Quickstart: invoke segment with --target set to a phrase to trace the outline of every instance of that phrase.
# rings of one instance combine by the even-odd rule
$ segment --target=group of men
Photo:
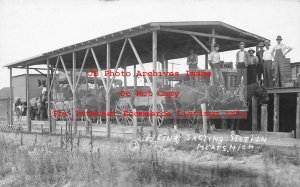
[[[268,40],[258,43],[259,51],[257,51],[256,56],[254,55],[255,51],[251,47],[247,52],[245,49],[246,46],[244,42],[239,43],[240,50],[236,54],[237,81],[237,85],[241,85],[242,83],[245,85],[253,84],[257,82],[262,83],[266,87],[281,87],[281,82],[280,77],[281,71],[280,64],[284,63],[285,55],[290,52],[292,48],[282,43],[282,38],[280,35],[276,37],[277,43],[271,50],[270,45],[270,41]],[[214,46],[214,50],[209,54],[208,59],[208,63],[210,64],[212,71],[212,81],[214,85],[219,85],[223,87],[225,84],[223,75],[221,71],[220,56],[219,50],[220,48],[219,44],[215,43]],[[192,49],[188,58],[187,59],[187,63],[189,67],[189,71],[197,71],[198,58]],[[273,74],[273,70],[274,72],[274,77]]]

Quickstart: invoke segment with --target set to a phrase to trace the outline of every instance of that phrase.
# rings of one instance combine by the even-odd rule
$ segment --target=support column
[[[216,40],[213,36],[211,39],[211,51],[215,50],[214,49],[214,45],[216,42]],[[214,80],[212,76],[210,76],[210,80],[212,85],[216,85],[215,84]],[[215,28],[212,28],[212,34],[215,35]]]
[[[76,53],[74,52],[72,53],[73,61],[73,74],[72,72],[73,76],[73,119],[74,133],[77,134],[77,124],[76,109],[77,100],[76,99],[76,89],[77,91],[76,86]]]
[[[51,104],[50,91],[51,93],[50,88],[50,66],[49,68],[50,64],[50,60],[48,58],[47,61],[47,99],[48,103],[47,108],[47,115],[48,119],[49,129],[50,134],[54,131],[55,134],[55,128],[53,131],[52,126],[52,121],[51,110],[50,106]]]
[[[268,106],[267,104],[263,104],[261,107],[261,131],[263,132],[267,132],[268,130],[268,112],[267,110]]]
[[[136,65],[134,65],[134,94],[137,88],[137,82],[136,69]]]
[[[110,70],[111,49],[111,47],[110,43],[107,43],[107,70]],[[107,89],[106,92],[106,112],[109,112],[110,110],[110,89]],[[110,138],[110,116],[106,116],[107,133],[107,137]],[[107,78],[107,88],[109,88],[110,82],[110,75],[108,75]]]
[[[252,132],[257,131],[257,99],[254,95],[252,98]]]
[[[274,94],[274,109],[273,124],[273,131],[275,132],[279,132],[279,94]]]
[[[208,54],[205,54],[205,68],[207,71],[208,67]]]
[[[152,36],[152,51],[153,71],[157,72],[157,31],[153,31]],[[157,112],[157,77],[155,76],[153,76],[153,95],[152,99],[153,103],[153,112]],[[155,115],[153,117],[153,128],[154,134],[156,137],[157,133],[157,122],[156,124],[157,119]]]
[[[297,101],[296,116],[296,138],[299,139],[300,139],[300,93],[298,93],[297,96]]]
[[[127,90],[127,76],[125,76],[124,77],[124,90]],[[127,65],[125,60],[124,67],[124,71],[125,75],[126,75],[127,71]]]
[[[10,70],[10,113],[9,111],[10,115],[10,125],[13,125],[13,98],[14,100],[13,95],[13,91],[12,76],[12,68],[8,69]]]
[[[29,84],[29,69],[27,65],[26,67],[26,94],[27,110],[27,115],[26,113],[27,119],[27,126],[28,132],[31,132],[31,126],[30,111],[30,104],[29,99],[30,101],[29,94],[29,89],[30,91]]]

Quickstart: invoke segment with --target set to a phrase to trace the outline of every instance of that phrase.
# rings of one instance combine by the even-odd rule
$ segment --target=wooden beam
[[[51,81],[50,88],[48,91],[49,92],[51,92],[53,84],[53,83],[55,79],[56,72],[58,68],[58,64],[60,59],[61,58],[57,57],[57,63],[56,61],[55,69],[53,73],[53,77]]]
[[[111,54],[111,47],[110,43],[107,43],[107,54],[106,56],[107,60],[106,58],[107,64],[107,70],[110,70],[110,62],[111,58],[110,60]],[[110,110],[110,89],[108,89],[106,91],[106,112],[109,112]],[[110,116],[106,116],[107,133],[107,138],[110,138]],[[107,88],[110,86],[110,75],[108,75],[107,78]]]
[[[137,86],[137,82],[136,69],[136,65],[134,65],[134,93],[136,93]]]
[[[136,49],[131,39],[132,38],[128,38],[128,40],[132,48],[135,55],[140,66],[145,73],[146,71],[140,58],[139,54],[138,54]],[[151,82],[148,76],[146,76],[146,80],[153,94],[153,87]]]
[[[267,104],[263,104],[261,107],[261,131],[263,132],[267,132],[268,130],[268,112],[267,110],[268,106]]]
[[[216,35],[204,33],[195,32],[191,31],[182,30],[178,29],[174,29],[163,27],[161,27],[160,30],[163,31],[168,32],[172,32],[182,34],[194,35],[198,36],[207,37],[212,37],[226,40],[237,41],[241,42],[242,41],[249,43],[258,43],[250,40],[246,40],[242,38],[230,37],[231,36]]]
[[[273,123],[273,131],[275,132],[279,132],[279,94],[274,94],[274,108]]]
[[[298,93],[297,95],[297,99],[296,114],[296,138],[299,139],[300,139],[300,93]]]
[[[257,100],[256,96],[253,96],[252,99],[252,132],[253,132],[257,131]]]
[[[124,42],[120,53],[117,61],[116,66],[114,70],[114,75],[115,75],[119,67],[119,65],[123,55],[127,42],[127,37]],[[110,84],[108,89],[110,90],[115,79],[115,76],[113,76],[112,81]]]
[[[77,105],[76,92],[77,88],[76,90],[76,54],[74,51],[72,54],[73,73],[73,111],[72,109],[73,115],[72,114],[73,118],[74,133],[77,134],[77,126],[76,109]],[[80,80],[80,77],[79,78]]]
[[[73,94],[74,92],[73,86],[67,71],[64,61],[61,55],[60,58],[64,71],[66,75],[66,77],[68,81],[70,87],[72,91]]]
[[[30,111],[30,104],[29,99],[30,101],[29,94],[29,89],[30,91],[29,84],[29,70],[27,65],[26,70],[26,93],[27,109],[27,124],[28,132],[31,132],[31,126]]]
[[[207,52],[208,53],[212,52],[195,36],[193,35],[189,35]]]
[[[91,51],[95,62],[99,73],[104,87],[106,92],[108,91],[108,86],[107,88],[106,81],[105,82],[104,77],[98,61],[94,51],[92,47],[91,50]]]
[[[13,125],[13,106],[14,108],[13,103],[13,98],[14,100],[13,95],[13,91],[12,76],[12,68],[9,68],[10,72],[10,125]]]
[[[152,36],[152,52],[153,70],[155,72],[157,72],[157,31],[153,31]],[[152,101],[153,107],[152,105],[153,112],[157,112],[157,78],[156,76],[153,76],[152,79],[153,80]],[[155,137],[157,137],[157,118],[154,114],[153,116],[153,129]]]
[[[300,92],[300,88],[298,87],[294,87],[286,88],[280,87],[282,88],[275,88],[267,89],[267,91],[269,94],[282,93],[298,93]]]
[[[47,61],[47,103],[48,101],[47,110],[48,121],[49,127],[49,132],[50,134],[54,131],[55,134],[55,128],[53,131],[52,127],[52,123],[51,110],[51,105],[50,90],[50,66],[49,68],[50,64],[50,60],[48,58]]]
[[[208,54],[205,54],[205,69],[208,69]]]
[[[84,59],[82,63],[82,64],[78,77],[75,85],[75,89],[77,89],[79,81],[80,81],[81,75],[86,62],[87,57],[89,50],[90,49],[87,49],[85,54]]]

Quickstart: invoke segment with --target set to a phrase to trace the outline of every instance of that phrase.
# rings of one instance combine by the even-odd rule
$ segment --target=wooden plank
[[[137,52],[137,51],[131,39],[132,38],[128,38],[128,40],[130,44],[137,59],[137,62],[138,60],[140,66],[144,72],[147,72],[143,65],[143,64],[138,53]],[[149,76],[147,76],[145,77],[148,84],[153,94],[153,87],[151,82],[149,78]]]
[[[216,35],[204,33],[195,32],[191,31],[182,30],[178,29],[174,29],[163,27],[160,28],[161,31],[170,32],[178,33],[183,34],[193,35],[205,37],[212,37],[226,40],[237,41],[241,42],[242,41],[249,43],[256,43],[256,42],[249,40],[245,40],[247,39],[233,37],[220,35]]]
[[[78,76],[75,86],[75,90],[78,86],[78,84],[80,80],[82,72],[86,62],[87,57],[89,50],[90,49],[87,49],[85,54],[84,59],[82,63],[82,65]]]
[[[9,111],[10,115],[10,125],[13,125],[13,98],[14,100],[13,95],[13,91],[12,76],[12,68],[8,69],[10,70],[10,99],[9,97],[10,103],[10,113]]]
[[[107,60],[106,58],[107,64],[107,70],[110,70],[111,53],[111,47],[110,43],[107,43],[107,56],[106,54]],[[109,112],[110,110],[110,89],[106,89],[106,112]],[[110,133],[111,135],[110,128],[110,116],[106,116],[107,133],[107,138],[110,138]],[[110,84],[110,75],[108,75],[107,78],[107,88],[109,88]],[[103,83],[104,85],[104,82]]]
[[[299,139],[300,139],[300,93],[296,94],[298,95],[297,97],[296,116],[296,138]]]
[[[208,53],[212,52],[195,36],[193,35],[189,35],[207,52]]]
[[[252,98],[252,129],[253,133],[255,131],[257,131],[257,99],[254,95]]]
[[[261,131],[263,132],[267,132],[268,130],[268,114],[267,110],[268,106],[267,104],[263,104],[261,107]]]
[[[99,73],[104,87],[107,93],[108,88],[106,84],[106,80],[105,82],[104,77],[101,69],[97,58],[93,49],[92,47],[91,50],[91,51],[95,62]]]
[[[68,81],[70,87],[72,91],[72,93],[74,93],[74,89],[70,78],[65,65],[64,61],[62,56],[60,56],[60,58],[64,71],[66,75],[66,77]]]
[[[76,86],[76,54],[74,51],[72,54],[73,73],[73,86],[74,90],[73,95],[73,106],[72,111],[74,131],[75,134],[77,134],[77,125],[76,108],[77,104],[76,93],[76,89],[77,91]]]
[[[274,108],[273,123],[273,131],[275,132],[279,132],[279,94],[274,94]]]
[[[120,53],[115,67],[114,70],[114,75],[112,79],[112,82],[110,84],[108,89],[112,89],[111,88],[116,76],[115,75],[119,67],[119,65],[123,55],[127,42],[128,39],[126,38],[124,42]],[[126,77],[125,75],[124,77]]]
[[[203,131],[204,135],[207,135],[207,127],[208,129],[207,124],[207,118],[204,114],[202,117],[203,121]],[[204,103],[201,104],[201,109],[202,113],[208,112],[206,110],[206,104]]]
[[[153,67],[153,71],[157,72],[157,31],[153,31],[152,36],[152,55]],[[153,78],[153,87],[152,94],[153,92],[152,101],[153,106],[152,107],[153,112],[157,112],[157,78],[156,76],[151,77]],[[156,137],[157,133],[157,118],[154,114],[153,119],[153,126],[154,134]]]
[[[29,89],[30,91],[29,84],[29,70],[27,65],[26,68],[26,98],[27,106],[31,106],[30,105],[29,99],[30,101],[29,94]],[[28,127],[27,127],[29,132],[31,132],[31,128],[30,113],[30,107],[27,107],[27,114],[26,112],[27,119],[26,119]]]
[[[277,88],[267,89],[267,91],[269,94],[282,93],[299,93],[300,91],[300,87],[290,87],[288,88]]]

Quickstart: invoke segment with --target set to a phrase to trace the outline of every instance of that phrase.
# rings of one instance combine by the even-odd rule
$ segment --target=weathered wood
[[[205,68],[207,71],[208,67],[208,54],[205,54]]]
[[[30,101],[29,94],[29,89],[30,91],[29,84],[29,70],[27,65],[26,68],[26,98],[27,106],[31,106],[30,105],[29,99]],[[28,132],[31,132],[31,126],[30,111],[30,107],[27,107],[27,114],[26,112],[27,120],[27,124]]]
[[[214,34],[202,33],[190,31],[182,30],[178,29],[174,29],[163,27],[160,28],[161,31],[170,32],[178,33],[182,34],[193,35],[205,37],[212,37],[226,40],[237,41],[239,42],[242,41],[249,43],[254,43],[254,41],[248,40],[241,38],[239,38],[233,37]]]
[[[132,38],[128,38],[128,40],[136,57],[138,62],[139,62],[140,67],[141,67],[144,72],[147,72],[143,65],[143,64],[137,51],[131,39]],[[153,93],[154,93],[153,91],[153,87],[148,75],[145,77],[148,84],[152,92]]]
[[[101,69],[97,58],[93,49],[92,47],[91,50],[91,51],[96,65],[99,73],[100,75],[100,77],[102,81],[104,87],[107,93],[108,87],[105,80],[104,79],[103,72],[102,74],[102,69]]]
[[[52,109],[51,108],[49,117],[47,118],[50,118],[51,124],[49,122],[50,125],[48,126],[53,125],[51,127],[52,131],[51,132],[55,134],[56,132],[56,124],[57,126],[56,121],[56,117],[52,116],[51,114],[53,114],[55,110],[56,109]]]
[[[53,91],[52,90],[52,86],[54,82],[55,78],[54,77],[56,74],[57,68],[58,70],[58,64],[60,59],[61,58],[57,57],[57,62],[56,63],[54,72],[51,74],[53,74],[51,82],[50,87],[48,91],[49,92]]]
[[[51,60],[47,59],[47,99],[48,103],[47,108],[47,112],[49,127],[49,132],[51,135],[52,131],[52,125],[51,121],[52,123],[51,112],[51,103],[50,92],[51,94],[50,89],[50,61]]]
[[[107,70],[110,70],[111,56],[111,47],[110,43],[107,43],[107,56],[106,54],[107,60],[106,58],[107,62]],[[106,112],[109,112],[110,110],[110,89],[106,89]],[[107,133],[107,137],[110,138],[110,116],[106,116]],[[107,88],[109,87],[110,83],[110,75],[108,75],[107,78]]]
[[[252,98],[252,131],[257,131],[257,99],[254,95]]]
[[[81,78],[81,75],[86,62],[87,57],[89,50],[90,49],[87,49],[85,54],[84,59],[82,63],[82,65],[78,76],[75,86],[75,90],[78,86],[78,84]]]
[[[137,116],[133,115],[133,125],[134,131],[133,129],[134,133],[133,131],[134,137],[134,138],[138,138],[138,127],[137,120]],[[134,114],[136,111],[135,107],[132,111],[133,111]]]
[[[267,104],[263,104],[261,107],[261,131],[263,132],[267,132],[268,130],[268,114],[267,110],[268,106]]]
[[[207,135],[207,127],[208,129],[207,122],[207,116],[203,115],[202,117],[203,121],[203,131],[204,135]],[[206,105],[207,104],[203,103],[202,102],[201,107],[202,114],[206,113]]]
[[[278,87],[280,88],[275,88],[267,89],[267,92],[271,94],[280,93],[298,93],[300,92],[300,88],[298,87],[294,87],[286,88]]]
[[[73,65],[73,90],[74,88],[73,97],[73,106],[72,110],[73,114],[73,119],[74,133],[77,134],[77,124],[76,109],[77,105],[76,92],[77,88],[76,90],[76,53],[74,52],[72,53]]]
[[[189,35],[207,52],[208,53],[212,52],[195,36],[193,35]]]
[[[89,118],[86,114],[85,119],[85,134],[88,135],[89,135]],[[85,109],[85,113],[89,112],[87,111],[89,110]]]
[[[74,92],[74,90],[73,85],[70,78],[67,70],[62,56],[60,56],[60,58],[64,71],[66,75],[67,80],[72,91],[73,94]]]
[[[152,55],[153,67],[153,71],[157,72],[157,31],[153,31],[152,34]],[[153,80],[153,92],[152,100],[153,104],[152,109],[154,113],[157,112],[157,78],[156,76],[153,76],[152,80]],[[157,118],[154,114],[153,119],[153,126],[154,134],[156,137],[157,133]]]
[[[279,94],[274,94],[274,110],[273,123],[274,127],[273,125],[273,131],[275,132],[279,132]]]
[[[296,138],[299,139],[300,139],[300,93],[298,93],[297,102],[296,117]]]
[[[115,76],[117,71],[119,67],[119,65],[121,61],[123,55],[127,42],[128,38],[127,40],[126,38],[123,44],[122,48],[117,61],[114,71],[114,75],[112,79],[112,81],[109,86],[109,89],[111,89],[111,88],[116,76]],[[126,77],[125,75],[124,77]]]
[[[135,93],[137,86],[137,82],[136,69],[136,65],[134,65],[134,93]]]
[[[13,125],[13,91],[12,76],[12,68],[8,69],[10,70],[10,113],[9,111],[10,115],[10,125]]]

